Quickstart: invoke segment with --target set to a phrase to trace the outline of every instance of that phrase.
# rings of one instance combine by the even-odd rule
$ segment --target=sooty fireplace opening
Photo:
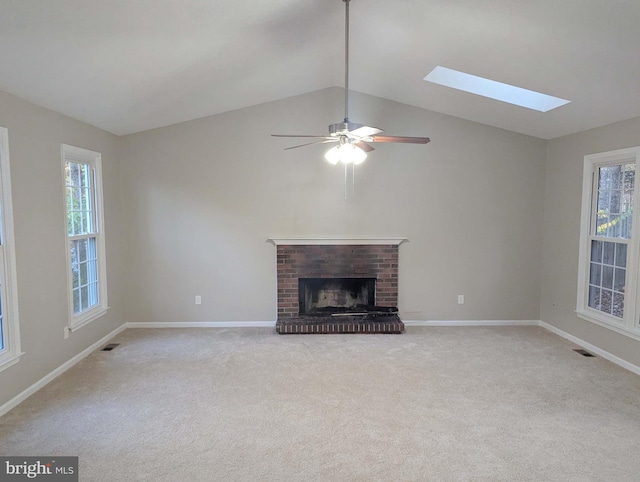
[[[299,314],[328,313],[354,310],[359,306],[370,306],[375,304],[376,278],[298,278],[299,290]]]

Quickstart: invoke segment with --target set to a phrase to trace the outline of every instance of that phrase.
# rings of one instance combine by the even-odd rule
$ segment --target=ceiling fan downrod
[[[338,135],[347,133],[359,127],[359,125],[352,124],[349,120],[348,112],[349,102],[349,28],[350,24],[349,9],[350,0],[342,0],[345,4],[345,65],[344,63],[345,77],[344,86],[345,92],[344,96],[345,102],[344,110],[345,112],[343,122],[329,125],[329,131],[331,135]]]
[[[349,125],[348,112],[348,106],[349,84],[349,17],[349,8],[350,0],[342,0],[345,4],[345,110],[344,123]]]

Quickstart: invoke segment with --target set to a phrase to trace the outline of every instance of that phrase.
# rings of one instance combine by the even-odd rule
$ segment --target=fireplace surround
[[[389,333],[400,333],[405,328],[397,315],[398,293],[398,246],[405,238],[316,239],[310,238],[283,239],[273,238],[277,253],[277,301],[278,319],[276,328],[279,333],[283,333],[283,327],[296,325],[308,327],[301,331],[285,331],[309,333],[341,332],[387,332],[381,325],[371,331],[372,323],[386,324]],[[327,330],[336,330],[336,324],[344,325],[336,331],[324,331],[316,326],[313,332],[308,328],[311,323],[318,324],[322,321],[315,317],[314,321],[309,320],[310,315],[317,315],[317,308],[331,307],[336,300],[341,302],[335,303],[338,308],[347,308],[347,312],[357,312],[360,305],[370,305],[374,312],[365,318],[353,316],[330,318],[340,313],[327,313],[326,324],[332,325]],[[301,298],[311,296],[300,291],[307,290],[309,283],[322,291],[325,298],[324,302],[316,300],[315,313],[311,313]],[[336,283],[339,278],[345,293],[340,294]],[[368,280],[357,289],[358,280]],[[370,327],[363,326],[368,319]]]

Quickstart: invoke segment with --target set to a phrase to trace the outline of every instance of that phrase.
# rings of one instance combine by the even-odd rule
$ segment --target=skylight
[[[570,101],[488,79],[476,76],[439,66],[436,66],[423,80],[505,102],[542,112],[546,112],[566,104]]]

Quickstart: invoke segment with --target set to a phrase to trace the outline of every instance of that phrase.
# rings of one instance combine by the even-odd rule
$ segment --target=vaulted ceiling
[[[0,0],[0,89],[117,134],[127,134],[344,84],[344,3],[340,0],[135,0]],[[557,137],[640,115],[640,2],[633,0],[351,0],[351,89],[361,92],[546,139]],[[567,99],[572,102],[545,114],[425,82],[422,78],[439,65]]]

